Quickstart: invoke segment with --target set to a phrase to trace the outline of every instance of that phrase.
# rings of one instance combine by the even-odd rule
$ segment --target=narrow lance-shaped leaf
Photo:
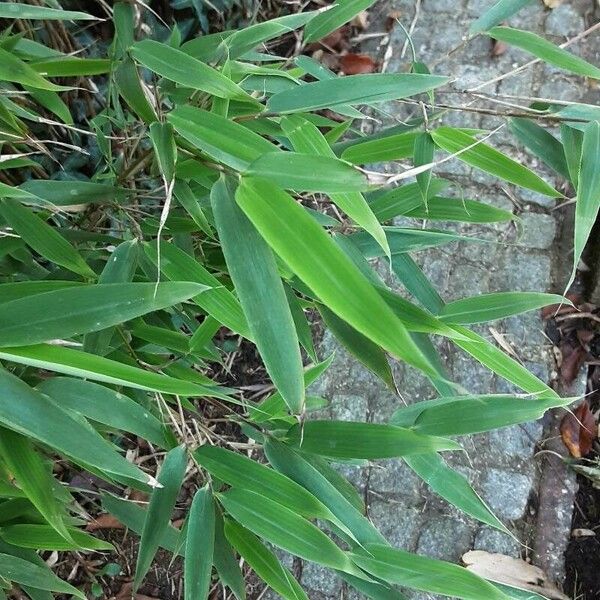
[[[248,530],[231,520],[226,520],[225,525],[225,534],[228,540],[252,568],[257,575],[286,600],[309,600],[305,593],[289,571],[283,567],[274,553],[268,549],[252,534]]]
[[[55,550],[60,551],[84,549],[93,550],[115,550],[111,543],[94,537],[74,527],[69,527],[67,533],[70,539],[66,539],[50,526],[41,524],[18,523],[2,527],[0,531],[0,535],[5,542],[21,547],[39,550]]]
[[[417,555],[401,550],[379,545],[367,545],[364,552],[351,554],[352,558],[361,568],[387,582],[405,586],[431,593],[439,593],[466,600],[508,600],[507,596],[490,583],[464,568],[451,563]]]
[[[469,33],[473,34],[487,30],[504,21],[525,7],[533,2],[533,0],[500,0],[486,11],[476,20],[470,26]]]
[[[89,14],[77,11],[71,11],[27,4],[6,2],[0,5],[0,18],[13,19],[52,20],[96,20],[99,18]]]
[[[77,461],[94,466],[104,472],[117,477],[125,477],[148,484],[152,479],[123,457],[89,425],[74,417],[47,397],[30,387],[25,382],[0,367],[0,383],[4,392],[0,396],[0,421],[4,426],[47,445]]]
[[[571,276],[565,289],[569,288],[575,277],[577,266],[598,215],[600,207],[600,170],[598,166],[600,158],[600,121],[594,121],[589,123],[584,133],[582,145],[581,160],[578,183],[578,190],[575,213],[574,256]]]
[[[69,88],[56,85],[48,81],[29,65],[20,59],[14,54],[0,47],[0,78],[5,81],[26,85],[35,88],[53,91],[61,91]]]
[[[160,544],[162,538],[169,527],[171,515],[185,474],[187,459],[187,454],[184,446],[179,446],[170,451],[166,456],[158,476],[158,481],[162,487],[154,489],[146,515],[139,548],[134,581],[134,589],[138,589],[150,566]]]
[[[562,304],[573,305],[568,299],[560,295],[535,292],[501,292],[480,295],[454,301],[446,304],[440,312],[440,319],[450,323],[469,324],[485,322],[499,319],[544,307],[553,304]]]
[[[30,501],[50,525],[66,540],[71,540],[63,519],[67,512],[52,492],[54,481],[49,468],[33,446],[28,438],[8,429],[0,428],[0,451],[3,460]]]
[[[304,389],[302,371],[302,362],[297,335],[283,286],[272,251],[234,200],[235,189],[231,180],[222,178],[211,190],[211,202],[216,225],[228,267],[255,342],[269,374],[291,411],[295,413],[301,412],[304,404]]]
[[[173,126],[169,123],[163,123],[155,122],[150,125],[149,134],[154,150],[159,169],[168,184],[173,180],[175,171],[175,165],[177,158],[177,148],[173,133]]]
[[[305,452],[333,458],[348,459],[366,459],[389,458],[435,451],[461,449],[457,443],[447,439],[419,434],[409,429],[388,425],[362,422],[317,420],[294,426],[288,434],[289,440]]]
[[[427,165],[433,162],[434,153],[435,149],[435,145],[431,136],[428,132],[423,132],[416,137],[414,145],[414,151],[413,162],[415,167]],[[416,179],[420,189],[423,202],[427,208],[430,191],[430,186],[432,175],[432,170],[430,169],[422,173],[416,175]]]
[[[466,199],[442,197],[429,197],[426,208],[424,205],[398,213],[411,218],[417,218],[431,220],[452,221],[472,223],[485,223],[504,222],[519,219],[513,213],[482,202]]]
[[[327,10],[314,17],[306,26],[304,30],[304,42],[309,43],[321,39],[351,20],[362,11],[368,9],[376,0],[338,0],[335,4]]]
[[[188,517],[184,571],[184,600],[206,600],[210,589],[214,547],[215,527],[215,510],[211,490],[207,486],[198,490],[194,496]]]
[[[317,223],[289,195],[266,180],[253,178],[243,180],[236,194],[236,201],[264,238],[295,273],[308,285],[327,307],[359,331],[398,357],[419,368],[428,370],[430,366],[413,343],[404,327],[370,283]]]
[[[32,248],[49,261],[60,265],[85,277],[96,277],[94,273],[81,256],[58,232],[30,210],[15,200],[0,200],[0,214],[14,231]]]
[[[581,163],[581,159],[583,136],[583,132],[562,122],[560,129],[562,143],[568,167],[569,177],[574,189],[578,189],[579,174]]]
[[[0,347],[28,345],[55,339],[69,338],[74,335],[102,329],[181,302],[206,290],[206,286],[188,282],[167,282],[158,285],[147,283],[103,284],[65,288],[23,298],[3,304],[0,314]]]
[[[220,580],[222,584],[228,586],[238,600],[245,600],[246,596],[245,589],[245,580],[236,556],[233,549],[225,537],[224,528],[224,520],[220,509],[216,509],[215,538],[215,544],[213,556],[213,562]]]
[[[436,453],[425,454],[413,455],[404,457],[405,462],[420,478],[424,480],[433,491],[457,508],[470,516],[508,534],[508,530],[473,489],[465,476],[448,466],[441,456]]]
[[[135,64],[131,58],[126,57],[117,67],[114,71],[114,79],[119,93],[132,110],[147,124],[151,123],[156,120],[157,116],[142,87],[139,74]]]
[[[558,197],[562,195],[530,170],[492,147],[461,131],[447,127],[441,127],[431,132],[433,139],[437,146],[450,153],[456,154],[456,158],[513,184],[553,197]]]
[[[285,113],[304,112],[327,108],[335,109],[340,106],[356,104],[368,104],[403,98],[431,90],[446,83],[449,79],[441,76],[414,74],[369,74],[349,76],[313,82],[280,92],[272,96],[267,103],[267,109],[274,112]]]
[[[547,63],[576,74],[600,80],[600,69],[581,58],[557,46],[534,33],[508,27],[494,27],[486,33],[492,38],[520,48]]]
[[[316,126],[298,115],[294,115],[283,118],[280,125],[297,152],[314,154],[319,156],[336,157],[334,152],[325,138]],[[371,234],[381,246],[385,253],[389,255],[389,247],[383,230],[369,206],[360,192],[349,193],[334,193],[330,194],[332,201],[360,226]]]

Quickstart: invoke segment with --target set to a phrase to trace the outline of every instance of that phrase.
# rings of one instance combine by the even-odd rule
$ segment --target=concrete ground
[[[402,461],[384,461],[365,468],[342,468],[366,497],[369,516],[394,546],[445,560],[458,561],[463,553],[474,548],[516,556],[529,556],[534,533],[540,460],[535,454],[544,426],[538,422],[463,439],[466,453],[444,456],[463,474],[517,538],[510,537],[462,515],[443,500],[432,493]],[[465,198],[474,198],[520,214],[524,233],[519,237],[514,225],[444,227],[494,241],[488,244],[455,243],[413,255],[446,301],[496,290],[562,291],[565,281],[555,279],[560,261],[571,261],[570,256],[559,256],[557,250],[564,211],[552,211],[555,200],[505,184],[456,160],[442,164],[435,173],[459,183]],[[481,36],[447,57],[446,53],[461,43],[471,21],[492,4],[491,0],[427,0],[417,4],[412,0],[379,1],[370,11],[370,32],[385,31],[384,21],[393,12],[407,29],[415,21],[412,37],[418,60],[429,65],[433,73],[453,76],[455,91],[473,87],[532,59],[524,53],[508,47],[499,57],[491,57],[489,37]],[[396,363],[393,368],[402,397],[394,394],[326,335],[319,350],[324,357],[336,350],[335,363],[311,391],[332,401],[328,413],[332,418],[385,422],[399,406],[436,396],[430,384],[413,369]],[[538,311],[474,328],[492,341],[491,326],[511,347],[518,359],[545,382],[553,378],[554,360]],[[483,92],[582,101],[598,100],[597,93],[583,81],[540,63],[522,73],[483,88]],[[566,2],[550,11],[537,1],[509,21],[510,25],[542,34],[559,44],[583,31],[592,21],[593,2]],[[453,380],[472,393],[503,393],[517,390],[444,340],[438,346]],[[325,569],[307,564],[302,567],[301,581],[311,600],[361,597]],[[406,72],[411,52],[401,55],[406,35],[397,25],[388,38],[370,40],[362,50],[382,58],[389,42],[392,51],[386,72]],[[554,185],[554,175],[525,152],[505,126],[489,142],[533,168]],[[449,112],[443,123],[491,130],[505,122],[501,118],[473,113]],[[600,62],[600,35],[572,47],[595,65]],[[385,106],[384,126],[407,116],[404,105],[391,103]],[[570,524],[570,507],[562,507],[556,517],[566,539]],[[465,95],[437,96],[446,104],[464,105],[474,98]],[[379,271],[393,286],[402,289],[381,264]],[[555,576],[560,577],[560,540],[557,540],[557,568]],[[414,599],[430,598],[427,594],[415,594]],[[507,107],[486,104],[501,112]],[[529,104],[528,100],[513,100],[517,104]],[[572,480],[557,485],[574,485]]]

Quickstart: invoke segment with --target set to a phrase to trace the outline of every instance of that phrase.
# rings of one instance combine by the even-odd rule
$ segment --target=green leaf
[[[302,154],[291,152],[270,152],[263,155],[249,165],[244,174],[251,177],[259,177],[271,180],[282,188],[303,191],[330,193],[345,193],[362,191],[368,188],[367,179],[360,171],[348,164],[334,157],[321,156],[309,154]]]
[[[560,129],[561,139],[568,168],[569,178],[575,190],[578,188],[579,175],[581,164],[581,160],[583,136],[583,132],[579,130],[562,123]]]
[[[416,138],[414,144],[414,151],[413,162],[415,167],[424,166],[433,163],[435,147],[432,137],[428,132],[422,132]],[[430,187],[432,176],[432,170],[430,169],[415,176],[420,189],[423,203],[427,206],[430,195]]]
[[[344,524],[346,530],[352,532],[352,536],[359,544],[374,543],[386,543],[385,539],[364,515],[361,501],[357,496],[357,491],[318,457],[315,463],[310,462],[311,456],[303,456],[292,448],[269,437],[264,447],[268,460],[277,470],[286,475],[307,489],[316,497],[335,515],[339,522]],[[331,475],[330,471],[336,474],[344,483],[344,487],[340,490],[325,474]],[[337,484],[339,479],[333,479]]]
[[[488,145],[465,133],[450,127],[441,127],[432,131],[431,134],[437,146],[452,154],[456,154],[456,158],[513,184],[553,197],[558,197],[562,195],[529,169]]]
[[[192,300],[217,320],[233,331],[242,335],[248,339],[252,338],[245,316],[238,300],[228,289],[223,286],[219,280],[206,270],[203,266],[184,251],[171,244],[165,244],[161,249],[161,270],[168,278],[174,280],[191,281],[212,287]],[[157,259],[156,242],[150,245],[145,245],[146,254],[157,265]]]
[[[0,347],[29,345],[50,340],[68,338],[78,334],[96,331],[130,320],[141,315],[174,305],[206,291],[206,286],[189,282],[168,282],[156,285],[151,283],[126,283],[102,284],[64,288],[30,296],[2,304],[0,314]]]
[[[597,165],[600,158],[600,121],[592,121],[586,128],[583,136],[580,168],[579,173],[576,204],[575,209],[575,224],[573,269],[568,283],[565,289],[569,288],[575,277],[577,266],[597,218],[600,207],[600,170]]]
[[[0,576],[15,583],[37,589],[58,592],[73,595],[84,600],[86,600],[85,594],[57,577],[47,566],[40,566],[16,556],[0,553]]]
[[[310,522],[304,519],[289,509],[271,500],[247,490],[232,488],[226,493],[219,495],[219,500],[229,514],[242,525],[267,541],[299,557],[343,571],[353,571],[349,559],[335,543]]]
[[[199,202],[197,195],[185,181],[181,180],[176,180],[173,190],[174,196],[199,228],[210,237],[215,236]]]
[[[136,43],[131,47],[130,51],[133,58],[157,74],[181,85],[222,98],[249,100],[251,97],[235,83],[215,69],[180,50],[150,39],[146,39]]]
[[[31,63],[31,68],[46,77],[60,77],[91,76],[109,73],[112,65],[110,60],[106,59],[98,59],[90,58],[86,59],[78,58],[52,58],[47,60]]]
[[[271,499],[279,503],[300,515],[310,518],[320,518],[336,522],[334,515],[314,496],[308,491],[289,478],[269,468],[239,454],[223,449],[205,444],[194,452],[195,459],[216,478],[225,482],[234,487],[246,489]]]
[[[467,324],[480,323],[495,320],[537,309],[553,304],[566,304],[572,306],[571,301],[560,295],[535,292],[501,292],[480,295],[454,301],[446,304],[440,312],[440,319],[450,323]]]
[[[0,349],[0,358],[19,363],[78,377],[86,378],[97,381],[145,390],[185,396],[199,396],[220,397],[227,400],[227,396],[216,387],[210,387],[144,370],[113,360],[89,354],[76,350],[56,345],[40,345]]]
[[[419,434],[409,429],[397,427],[392,425],[346,421],[308,421],[301,425],[294,426],[288,433],[288,438],[304,452],[340,459],[368,459],[389,458],[435,451],[460,449],[460,446],[451,440]]]
[[[53,493],[54,480],[50,470],[29,439],[9,429],[0,428],[0,451],[3,460],[17,482],[20,488],[44,518],[64,539],[69,541],[70,537],[63,519],[66,514],[64,508]]]
[[[175,171],[175,165],[177,158],[177,145],[176,147],[173,131],[173,126],[169,123],[152,122],[149,128],[149,134],[154,150],[159,169],[165,180],[169,183],[173,180]]]
[[[263,237],[296,274],[307,284],[327,307],[367,337],[406,362],[426,371],[431,367],[412,342],[407,331],[375,289],[312,217],[286,193],[267,181],[255,178],[243,179],[236,195],[236,200]]]
[[[112,544],[94,537],[78,529],[70,527],[67,533],[72,541],[68,541],[53,528],[47,525],[31,524],[15,524],[0,528],[0,537],[6,542],[21,547],[39,550],[55,550],[59,551],[83,549],[100,551],[105,550],[114,550]]]
[[[246,596],[245,589],[245,580],[236,556],[235,557],[234,551],[225,537],[224,528],[224,521],[220,510],[216,511],[215,541],[215,545],[213,557],[213,562],[220,580],[223,584],[229,587],[238,600],[245,600]]]
[[[167,453],[158,476],[158,481],[162,487],[153,490],[145,520],[139,547],[134,580],[134,590],[137,590],[149,569],[162,539],[170,525],[170,518],[182,484],[187,464],[187,454],[185,446],[178,446]]]
[[[53,20],[98,20],[98,18],[89,14],[77,11],[71,11],[60,9],[55,9],[27,4],[6,2],[0,5],[0,18],[13,19]]]
[[[375,139],[369,139],[363,142],[359,142],[345,149],[342,153],[341,158],[355,164],[363,164],[392,161],[407,158],[413,155],[415,141],[419,135],[417,132],[408,132]]]
[[[267,107],[269,111],[281,113],[306,112],[326,108],[334,108],[351,104],[368,104],[403,98],[422,93],[445,84],[449,78],[440,76],[413,74],[362,74],[313,82],[277,93],[268,100]]]
[[[19,236],[33,249],[49,261],[55,263],[83,276],[95,278],[95,274],[72,245],[53,228],[27,208],[16,201],[10,200],[0,200],[0,214]]]
[[[509,533],[503,523],[497,518],[486,504],[473,489],[465,476],[449,467],[438,453],[406,456],[404,460],[413,471],[436,493],[455,507],[472,517],[505,533]]]
[[[132,110],[147,124],[151,123],[157,119],[154,109],[148,100],[140,82],[139,74],[135,64],[131,58],[126,57],[117,67],[114,71],[114,79],[119,93]]]
[[[250,164],[264,154],[278,151],[277,147],[266,139],[237,123],[220,115],[189,106],[180,106],[167,115],[167,119],[179,134],[194,146],[204,152],[213,159],[239,171],[243,171],[248,168]]]
[[[54,206],[66,206],[93,203],[110,203],[119,201],[124,198],[124,190],[110,185],[90,181],[68,180],[35,180],[31,179],[23,183],[19,188]]]
[[[75,281],[45,280],[33,281],[21,281],[9,283],[4,283],[0,284],[0,297],[3,303],[33,295],[70,287],[76,287],[85,284]]]
[[[434,593],[439,593],[466,600],[508,600],[507,596],[490,583],[462,567],[446,562],[416,555],[411,553],[381,545],[367,545],[364,554],[351,553],[352,560],[362,568],[387,582],[410,587],[422,591]]]
[[[510,120],[510,129],[521,142],[546,164],[555,171],[566,179],[570,178],[568,166],[564,148],[560,141],[547,131],[532,120],[525,118],[514,118]]]
[[[297,152],[333,158],[335,154],[324,136],[314,124],[298,115],[293,115],[281,119],[281,127]],[[357,192],[338,194],[334,193],[330,195],[333,202],[360,226],[372,235],[382,247],[385,253],[389,254],[389,250],[386,237],[377,219],[361,194]]]
[[[600,79],[600,69],[581,58],[557,46],[534,33],[507,27],[494,27],[486,33],[492,38],[517,47],[532,54],[543,61],[559,68],[579,75],[596,79]]]
[[[260,540],[243,527],[228,519],[225,523],[225,534],[228,540],[261,579],[267,583],[273,590],[287,600],[309,600],[305,593],[289,571],[283,567],[273,552],[265,547]]]
[[[335,4],[313,18],[307,25],[304,30],[304,40],[306,44],[321,39],[351,20],[362,11],[368,9],[376,0],[337,0]]]
[[[72,378],[60,377],[54,377],[44,380],[37,386],[38,390],[54,399],[61,407],[67,408],[88,418],[116,429],[130,432],[163,448],[171,447],[170,437],[165,435],[165,428],[157,418],[135,401],[124,395],[109,388],[87,381]]]
[[[440,197],[435,196],[428,199],[427,206],[422,204],[418,207],[397,213],[407,217],[432,220],[453,221],[471,223],[489,223],[510,221],[517,218],[512,212],[495,207],[478,201],[463,199]]]
[[[21,60],[14,54],[0,47],[0,79],[7,81],[29,86],[33,88],[54,91],[60,91],[68,89],[54,84],[48,81],[29,65]]]
[[[532,3],[533,0],[500,0],[486,11],[475,21],[471,25],[469,31],[471,35],[485,31],[507,19],[519,11],[526,6]]]
[[[77,461],[94,466],[110,475],[128,478],[148,484],[151,478],[129,462],[114,450],[114,447],[105,440],[91,427],[85,422],[75,417],[48,398],[5,370],[0,367],[0,382],[3,392],[0,398],[0,422],[6,427],[49,446]]]
[[[206,600],[210,589],[214,547],[215,529],[215,509],[211,491],[207,486],[197,491],[192,502],[188,516],[184,572],[184,600]]]
[[[235,187],[231,180],[221,178],[211,190],[211,201],[215,222],[230,275],[233,281],[251,332],[268,373],[290,409],[294,413],[302,412],[304,404],[304,389],[302,371],[302,361],[297,335],[283,286],[272,251],[234,200]]]
[[[391,419],[391,423],[411,428],[415,431],[430,435],[452,436],[479,433],[539,419],[551,408],[567,406],[573,402],[572,398],[563,399],[558,397],[528,398],[521,396],[496,395],[486,396],[462,396],[443,397],[417,403],[396,411]]]

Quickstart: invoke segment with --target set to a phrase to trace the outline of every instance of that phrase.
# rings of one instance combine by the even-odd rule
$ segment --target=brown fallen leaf
[[[97,517],[92,521],[88,523],[86,527],[86,531],[90,532],[94,532],[99,530],[108,529],[124,529],[124,525],[113,516],[107,513],[106,514],[102,514]]]
[[[544,5],[548,8],[552,9],[557,8],[561,3],[562,5],[562,0],[543,0]]]
[[[577,528],[572,531],[571,534],[573,538],[580,538],[595,537],[596,533],[592,530],[584,528]]]
[[[597,438],[598,430],[598,425],[586,399],[571,413],[567,413],[563,419],[560,426],[560,431],[562,440],[572,456],[576,458],[582,458],[591,452],[592,448],[592,442]]]
[[[152,597],[142,594],[137,593],[133,595],[133,582],[127,580],[117,594],[108,600],[161,600],[160,598]]]
[[[541,569],[521,560],[509,556],[481,551],[470,551],[462,556],[462,560],[468,570],[480,576],[495,582],[519,588],[528,591],[535,592],[551,600],[568,600],[570,599],[549,581],[546,575]]]
[[[332,32],[319,41],[311,43],[307,46],[307,50],[311,52],[323,48],[339,52],[347,50],[350,48],[350,43],[349,39],[350,35],[350,26],[345,25]]]
[[[339,61],[341,70],[346,75],[354,75],[358,74],[371,73],[376,70],[376,63],[370,56],[363,54],[357,54],[349,53],[340,57]]]
[[[567,386],[575,380],[586,357],[586,351],[580,346],[574,346],[565,341],[560,347],[561,355],[560,374],[563,381]]]
[[[351,25],[355,28],[361,31],[366,30],[369,24],[368,17],[368,11],[364,10],[357,14],[351,22]]]
[[[396,10],[390,12],[386,18],[385,23],[385,30],[390,33],[395,27],[402,14],[401,11]]]
[[[508,47],[506,43],[494,39],[493,41],[492,39],[491,54],[492,57],[497,57],[503,55],[506,51]]]

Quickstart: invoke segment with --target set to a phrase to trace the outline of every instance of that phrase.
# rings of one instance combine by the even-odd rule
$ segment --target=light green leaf
[[[226,493],[219,495],[219,500],[229,514],[242,525],[267,541],[285,550],[302,558],[344,571],[354,571],[348,558],[337,545],[314,525],[287,508],[274,501],[249,491],[233,488]]]
[[[77,11],[71,11],[60,9],[54,9],[45,7],[19,3],[5,2],[0,7],[0,18],[13,19],[50,20],[98,20],[98,18],[89,14]]]
[[[51,399],[30,387],[24,382],[0,367],[0,382],[3,392],[0,396],[0,421],[5,427],[41,442],[77,461],[94,466],[104,472],[117,477],[125,477],[148,484],[152,479],[115,451],[114,447],[105,440],[91,427],[64,410]]]
[[[36,180],[32,179],[23,183],[19,188],[54,206],[66,206],[93,203],[108,203],[120,201],[126,196],[124,190],[110,185],[90,181],[68,180]]]
[[[177,145],[176,147],[173,131],[173,126],[169,123],[152,122],[149,128],[149,134],[154,150],[159,169],[166,181],[170,183],[174,179],[175,166],[177,159]]]
[[[477,201],[465,199],[450,198],[435,196],[428,199],[427,206],[422,205],[398,213],[407,217],[431,220],[452,221],[472,223],[484,223],[505,222],[518,218],[511,212]]]
[[[46,77],[64,77],[87,76],[99,75],[108,73],[111,69],[111,61],[107,59],[97,59],[91,58],[85,59],[72,57],[68,58],[52,58],[47,60],[31,63],[31,68]]]
[[[157,74],[186,87],[202,91],[220,98],[241,99],[251,100],[250,96],[235,83],[215,69],[180,50],[150,39],[146,39],[136,43],[131,47],[130,51],[133,58]]]
[[[30,281],[22,281],[0,284],[0,297],[3,303],[33,295],[70,287],[75,287],[85,285],[81,282],[75,281],[45,280],[36,281],[32,280]]]
[[[600,170],[597,165],[600,158],[600,121],[591,121],[585,130],[582,143],[581,162],[578,181],[578,192],[575,210],[575,223],[574,246],[573,269],[568,283],[564,289],[569,288],[575,277],[577,266],[597,218],[600,207]]]
[[[71,539],[64,522],[63,517],[67,515],[65,509],[53,493],[54,480],[49,467],[35,449],[28,438],[8,429],[0,428],[0,453],[4,462],[16,480],[21,490],[49,524],[66,540]]]
[[[500,0],[486,11],[475,21],[471,25],[469,31],[471,35],[485,31],[507,19],[519,11],[526,6],[532,3],[533,0]]]
[[[418,555],[381,545],[368,545],[362,554],[354,553],[350,555],[357,565],[376,576],[388,582],[432,593],[439,593],[466,600],[508,600],[507,596],[490,583],[462,567],[446,562]]]
[[[304,390],[302,372],[302,361],[297,335],[283,286],[272,251],[234,200],[235,187],[231,180],[221,178],[211,190],[211,204],[224,255],[252,335],[268,373],[290,409],[294,413],[302,412],[304,401]]]
[[[184,600],[206,600],[210,589],[212,565],[213,560],[215,529],[215,509],[212,494],[207,486],[198,490],[194,496],[188,517],[184,572]]]
[[[414,150],[413,163],[415,167],[428,165],[433,162],[435,149],[435,145],[431,136],[428,132],[421,132],[416,138],[414,144]],[[415,176],[420,189],[423,202],[427,208],[429,198],[431,194],[430,187],[432,176],[432,170],[430,169]]]
[[[43,89],[53,91],[61,91],[69,88],[56,85],[48,81],[29,65],[20,59],[14,54],[0,47],[0,79],[5,81],[17,83],[39,89]]]
[[[206,290],[206,286],[189,282],[167,282],[156,285],[151,283],[100,284],[65,288],[26,297],[0,305],[0,347],[29,345],[50,340],[68,338],[78,334],[101,330],[137,317],[181,302]]]
[[[346,459],[368,459],[389,458],[435,451],[460,449],[459,445],[448,439],[418,434],[406,428],[402,428],[391,425],[361,422],[343,421],[321,421],[317,420],[294,426],[288,433],[288,439],[305,452],[333,458]]]
[[[309,600],[305,593],[289,571],[283,567],[273,552],[265,547],[260,540],[243,527],[228,519],[225,523],[225,534],[228,540],[261,579],[286,600]]]
[[[54,399],[61,407],[67,408],[88,418],[116,429],[130,432],[163,448],[167,448],[171,446],[170,438],[165,435],[165,428],[157,418],[135,401],[124,395],[109,388],[88,381],[63,377],[53,377],[44,380],[37,386],[38,390]]]
[[[180,106],[168,114],[167,118],[179,134],[194,146],[204,152],[212,158],[236,170],[243,171],[254,161],[264,154],[278,151],[277,147],[266,139],[235,122],[220,115],[189,106]]]
[[[440,312],[440,319],[449,323],[466,324],[480,323],[499,319],[544,307],[553,304],[564,304],[572,306],[571,301],[560,295],[535,292],[499,292],[475,296],[454,301],[446,304]]]
[[[513,184],[553,197],[558,197],[562,195],[554,189],[537,175],[524,166],[488,145],[461,131],[448,127],[442,127],[432,130],[431,134],[437,146],[452,154],[456,154],[456,158]]]
[[[134,62],[130,57],[126,57],[117,67],[114,71],[114,80],[120,95],[134,112],[147,124],[151,123],[157,119],[154,109],[148,100],[141,85],[138,71]]]
[[[440,455],[436,453],[407,456],[403,458],[410,468],[436,493],[455,507],[472,517],[505,533],[509,533],[506,527],[493,513],[487,505],[472,488],[465,476],[449,467]]]
[[[327,307],[367,337],[401,359],[426,371],[431,367],[412,342],[406,329],[374,288],[358,269],[312,217],[286,193],[267,181],[256,178],[243,179],[235,199],[264,238],[288,265],[314,292]]]
[[[419,134],[415,132],[408,132],[380,138],[367,140],[363,142],[359,142],[349,147],[342,152],[341,158],[355,164],[363,164],[392,161],[407,158],[413,155],[415,141]]]
[[[248,166],[245,176],[267,178],[283,188],[291,190],[330,193],[346,193],[364,191],[368,186],[367,179],[362,173],[350,165],[334,157],[323,156],[290,152],[270,152],[263,155]]]
[[[95,274],[71,244],[52,227],[35,214],[28,208],[13,200],[0,200],[0,214],[14,231],[33,249],[51,262],[62,266],[85,277],[95,278]]]
[[[170,526],[170,519],[185,473],[187,461],[187,454],[185,446],[177,446],[166,455],[158,476],[158,481],[162,487],[153,490],[145,520],[139,547],[134,580],[134,590],[137,590],[149,569],[163,537]]]
[[[227,400],[228,398],[218,386],[210,387],[141,369],[117,361],[56,345],[40,345],[0,349],[0,359],[11,361],[82,378],[144,390],[161,392],[186,396],[199,396],[218,397]]]
[[[47,525],[31,524],[15,524],[0,528],[0,537],[6,542],[21,547],[39,550],[55,550],[60,551],[84,549],[100,551],[105,550],[114,550],[112,544],[96,538],[76,528],[69,527],[67,533],[72,541],[68,541],[53,528]]]
[[[268,100],[267,107],[269,111],[281,113],[306,112],[326,108],[334,108],[351,104],[370,104],[408,97],[439,87],[447,82],[448,78],[440,76],[413,74],[362,74],[313,82],[277,93]]]
[[[600,69],[581,58],[557,46],[534,33],[508,27],[494,27],[486,33],[494,39],[510,44],[530,53],[547,63],[576,74],[600,80]]]
[[[73,595],[84,600],[86,599],[85,595],[80,591],[58,577],[46,566],[40,566],[18,557],[2,553],[0,556],[0,576],[21,585],[29,586],[37,589],[58,592]]]
[[[321,39],[351,20],[362,11],[368,9],[376,0],[337,0],[335,4],[319,14],[310,21],[306,26],[304,30],[304,42],[309,43]]]
[[[222,584],[228,586],[238,600],[245,600],[246,596],[245,589],[245,580],[236,556],[225,536],[224,529],[224,521],[220,510],[216,510],[215,539],[215,544],[213,558],[213,562],[220,580]]]

